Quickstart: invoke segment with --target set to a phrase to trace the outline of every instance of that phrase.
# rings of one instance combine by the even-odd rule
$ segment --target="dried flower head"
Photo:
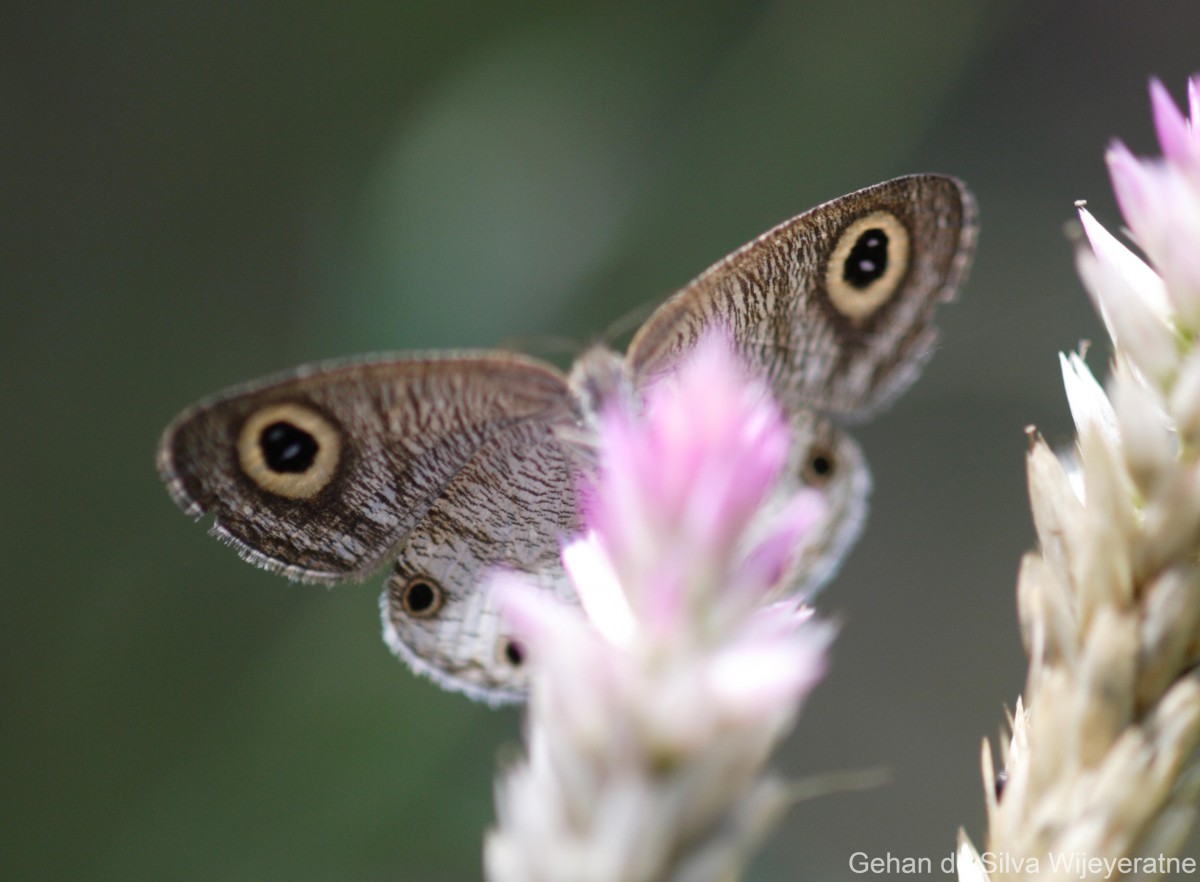
[[[1079,354],[1062,357],[1063,376],[1077,432],[1076,450],[1061,458],[1036,439],[1028,459],[1029,493],[1041,549],[1023,560],[1018,583],[1019,615],[1030,666],[1026,689],[1010,721],[1011,735],[999,757],[1006,781],[998,791],[990,746],[983,744],[989,832],[986,852],[978,855],[964,837],[960,840],[959,879],[1134,877],[1152,879],[1186,868],[1175,855],[1194,820],[1200,785],[1200,674],[1200,395],[1200,77],[1189,82],[1191,120],[1185,119],[1159,81],[1151,83],[1151,101],[1163,157],[1141,160],[1118,142],[1107,153],[1111,178],[1126,223],[1145,260],[1123,245],[1080,207],[1086,239],[1077,256],[1078,271],[1113,340],[1113,363],[1106,389],[1099,384]]]

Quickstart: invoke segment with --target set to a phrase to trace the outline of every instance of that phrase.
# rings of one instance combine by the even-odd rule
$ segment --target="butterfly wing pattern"
[[[811,592],[830,575],[861,529],[870,482],[862,452],[840,425],[872,414],[910,385],[933,349],[935,307],[952,297],[967,270],[975,239],[974,204],[965,186],[950,177],[923,175],[889,181],[829,202],[774,228],[720,261],[661,305],[635,335],[623,360],[611,352],[581,359],[570,378],[540,361],[498,351],[392,357],[311,366],[226,391],[185,411],[165,431],[158,454],[159,470],[174,500],[192,516],[213,515],[213,532],[255,564],[299,580],[323,583],[359,580],[390,564],[381,603],[385,640],[396,654],[440,684],[494,704],[521,699],[527,685],[521,649],[508,634],[486,584],[490,570],[513,569],[570,603],[572,596],[559,560],[560,542],[580,529],[576,494],[589,465],[588,435],[604,397],[619,393],[634,399],[671,373],[708,328],[722,326],[750,371],[766,378],[791,427],[795,444],[776,502],[804,484],[825,494],[828,513],[787,574],[796,591]]]

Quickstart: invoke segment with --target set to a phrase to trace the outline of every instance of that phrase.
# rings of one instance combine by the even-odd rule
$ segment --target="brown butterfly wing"
[[[672,370],[708,326],[723,325],[752,369],[769,377],[784,408],[809,407],[840,416],[862,418],[892,400],[912,383],[932,351],[937,332],[931,321],[938,304],[952,298],[969,265],[976,235],[974,200],[961,182],[946,176],[918,175],[888,181],[826,203],[772,229],[714,265],[660,307],[636,334],[627,354],[632,373],[644,383]]]
[[[381,601],[385,640],[396,654],[439,684],[493,704],[522,697],[528,680],[522,650],[510,638],[487,579],[500,568],[519,573],[524,581],[555,593],[566,602],[577,602],[567,583],[559,555],[561,542],[577,533],[576,465],[565,447],[535,424],[523,423],[500,432],[463,467],[409,535],[390,573]]]
[[[468,465],[493,443],[519,429],[530,437],[549,438],[553,425],[574,421],[573,403],[561,373],[535,360],[502,354],[467,354],[404,358],[311,367],[225,392],[183,413],[164,433],[158,456],[159,468],[175,501],[189,514],[214,514],[214,532],[254,563],[305,581],[331,582],[366,576],[392,556]]]

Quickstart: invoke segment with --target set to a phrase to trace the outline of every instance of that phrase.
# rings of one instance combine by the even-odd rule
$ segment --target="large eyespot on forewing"
[[[917,175],[893,179],[835,199],[776,226],[710,267],[656,310],[629,343],[628,362],[635,383],[644,386],[675,370],[681,359],[712,325],[724,328],[751,372],[766,377],[785,412],[807,407],[852,420],[864,419],[886,405],[911,384],[932,352],[936,338],[934,319],[938,305],[951,299],[963,281],[974,250],[976,231],[974,199],[961,181],[942,175]]]
[[[903,221],[889,210],[876,210],[854,220],[841,231],[826,264],[824,282],[829,301],[838,312],[853,324],[862,324],[896,293],[908,270],[911,246],[909,232]]]
[[[308,367],[224,392],[184,412],[165,430],[158,453],[159,470],[173,499],[190,515],[212,514],[214,533],[237,548],[251,562],[294,578],[327,583],[367,576],[390,558],[465,466],[500,439],[521,431],[523,440],[551,438],[552,426],[573,421],[573,400],[562,373],[547,365],[515,355],[493,353],[399,358]]]
[[[268,493],[292,499],[309,499],[330,483],[337,469],[341,447],[341,431],[331,420],[314,409],[297,403],[285,402],[269,404],[251,413],[242,426],[237,443],[238,463],[243,473]]]

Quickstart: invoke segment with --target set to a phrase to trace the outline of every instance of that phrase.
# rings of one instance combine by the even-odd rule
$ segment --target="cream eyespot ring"
[[[340,432],[327,418],[310,408],[291,402],[268,405],[251,414],[242,425],[237,442],[238,459],[243,472],[261,488],[271,493],[291,499],[309,499],[328,484],[335,474],[340,454]]]
[[[411,578],[400,588],[399,595],[400,604],[404,612],[411,617],[421,619],[433,617],[443,608],[446,597],[445,592],[435,580],[423,575],[418,575]]]
[[[862,323],[871,317],[896,291],[909,266],[911,245],[909,231],[895,214],[880,210],[861,216],[843,229],[826,265],[824,283],[831,303],[838,312],[853,323]]]

